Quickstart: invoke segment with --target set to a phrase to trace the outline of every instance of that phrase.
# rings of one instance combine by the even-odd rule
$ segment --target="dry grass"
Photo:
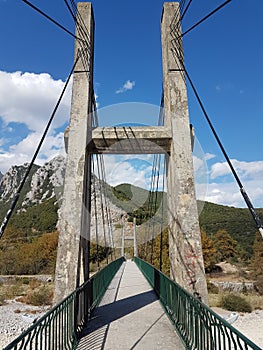
[[[263,308],[263,298],[262,294],[261,296],[250,294],[246,295],[244,297],[252,306],[253,310],[262,310]]]
[[[220,295],[221,294],[209,294],[208,297],[208,303],[210,308],[215,307],[217,307],[219,305]]]
[[[45,283],[33,278],[29,280],[27,279],[14,279],[10,280],[6,283],[0,284],[0,305],[4,304],[6,300],[15,299],[21,302],[34,305],[48,305],[52,303],[54,284],[52,283]]]
[[[105,260],[101,261],[99,265],[100,265],[98,270],[98,265],[96,261],[96,263],[92,263],[91,261],[90,266],[90,271],[91,275],[94,275],[95,274],[100,270],[107,266],[107,262],[108,261]],[[109,258],[109,264],[111,261],[110,256]]]
[[[238,295],[242,296],[252,307],[253,310],[263,310],[263,296],[261,296],[254,294],[249,294],[245,295],[240,293],[236,295]],[[216,307],[220,306],[220,301],[223,295],[226,295],[230,293],[226,292],[224,293],[222,292],[218,294],[209,294],[209,307]]]

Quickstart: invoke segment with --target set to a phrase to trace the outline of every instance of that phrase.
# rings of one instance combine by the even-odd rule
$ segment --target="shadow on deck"
[[[154,292],[137,267],[134,262],[128,261],[122,265],[122,266],[115,276],[99,306],[98,306],[84,329],[77,349],[80,350],[88,349],[92,350],[107,349],[131,349],[184,349],[179,338],[174,330],[162,308]]]

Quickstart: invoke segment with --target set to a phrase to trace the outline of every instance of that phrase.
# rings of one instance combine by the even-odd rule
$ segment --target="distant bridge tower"
[[[162,21],[163,86],[164,90],[164,103],[165,121],[163,127],[130,127],[126,129],[122,127],[92,128],[90,116],[93,96],[92,86],[93,66],[93,31],[94,24],[91,3],[78,3],[78,10],[89,32],[89,45],[86,59],[79,62],[74,75],[67,161],[63,202],[60,211],[58,227],[60,234],[56,269],[54,302],[58,302],[75,289],[81,281],[87,279],[89,273],[87,265],[90,232],[91,172],[91,153],[131,153],[135,154],[144,153],[167,153],[167,189],[169,224],[168,223],[171,267],[171,277],[190,292],[201,296],[203,301],[207,303],[207,292],[203,261],[196,199],[195,195],[193,165],[186,85],[183,69],[183,51],[181,39],[179,4],[175,2],[164,3]],[[82,47],[76,40],[75,53],[75,60]],[[84,35],[77,31],[77,36]]]

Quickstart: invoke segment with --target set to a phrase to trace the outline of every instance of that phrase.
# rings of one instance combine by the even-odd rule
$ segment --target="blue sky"
[[[232,0],[226,7],[184,37],[185,64],[220,137],[255,207],[263,207],[263,157],[262,152],[263,76],[262,72],[263,52],[262,0]],[[73,63],[74,39],[41,16],[20,0],[0,0],[0,45],[1,49],[0,68],[0,172],[5,173],[12,164],[19,164],[29,161]],[[95,70],[94,83],[99,108],[103,108],[101,125],[138,122],[148,125],[157,123],[157,111],[160,103],[162,79],[160,24],[163,1],[155,0],[97,0],[92,1],[96,23],[95,36]],[[208,172],[208,183],[197,181],[199,197],[206,193],[206,199],[213,202],[237,206],[245,206],[239,191],[190,89],[188,89],[190,115]],[[70,95],[68,91],[40,155],[39,162],[44,162],[58,153],[63,146],[63,130],[69,118]],[[74,33],[74,24],[63,0],[31,0],[35,4]],[[183,31],[224,2],[217,0],[193,0],[183,23]],[[127,158],[130,174],[143,177],[144,173],[135,166],[133,161]],[[120,103],[124,111],[123,118],[108,112],[120,108]],[[199,155],[195,155],[195,168],[199,169]],[[131,109],[131,102],[137,104],[136,112]],[[114,164],[113,158],[108,163]]]

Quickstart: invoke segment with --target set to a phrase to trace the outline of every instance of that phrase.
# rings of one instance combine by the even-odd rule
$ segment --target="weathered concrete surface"
[[[162,153],[167,151],[167,189],[169,224],[168,223],[171,267],[171,277],[186,289],[201,296],[203,301],[207,303],[207,292],[202,253],[200,232],[194,184],[193,161],[191,147],[191,133],[189,124],[188,103],[185,79],[183,69],[183,54],[181,38],[179,3],[164,3],[162,22],[163,85],[164,89],[164,97],[165,123],[164,127],[136,128],[123,127],[115,128],[99,128],[92,130],[88,114],[90,110],[92,93],[93,53],[93,19],[91,3],[79,3],[79,10],[89,32],[90,47],[87,47],[87,58],[80,61],[74,75],[69,135],[67,143],[68,154],[64,194],[58,227],[60,232],[57,261],[55,284],[55,302],[59,301],[75,289],[79,279],[80,273],[81,261],[87,259],[86,247],[89,238],[90,222],[90,152],[121,153]],[[76,41],[75,56],[81,48]],[[84,279],[87,279],[87,272],[84,270]]]
[[[89,34],[89,38],[77,29],[76,33],[77,37],[80,37],[87,42],[81,45],[77,39],[75,45],[75,61],[80,53],[81,56],[75,68],[73,83],[71,108],[70,125],[67,149],[67,162],[62,206],[59,212],[58,231],[59,229],[59,239],[55,279],[54,303],[59,302],[76,288],[81,279],[88,279],[88,270],[81,269],[81,265],[84,260],[83,266],[89,266],[84,262],[88,257],[87,251],[88,245],[88,235],[90,208],[89,204],[90,198],[86,190],[89,186],[91,170],[90,167],[90,157],[86,152],[86,147],[91,136],[92,126],[92,121],[89,113],[91,109],[93,69],[93,39],[94,23],[91,3],[78,3],[78,11]]]
[[[180,340],[163,310],[154,292],[134,262],[126,261],[115,277],[99,307],[95,311],[92,321],[88,323],[81,340],[77,349],[82,350],[86,349],[93,350],[97,350],[101,349],[108,350],[116,350],[141,349],[146,350],[151,349],[180,350],[184,349]]]
[[[171,133],[169,128],[158,126],[136,127],[123,127],[98,127],[93,130],[92,135],[92,141],[89,146],[90,153],[106,153],[112,154],[116,153],[120,154],[157,154],[169,152],[171,143]]]
[[[171,278],[177,281],[179,284],[192,293],[198,293],[202,298],[203,302],[207,303],[207,292],[202,253],[200,231],[199,227],[197,206],[195,193],[194,182],[193,160],[191,146],[191,133],[189,127],[189,121],[188,102],[184,72],[184,63],[183,50],[181,40],[181,33],[179,3],[175,2],[164,3],[162,22],[162,45],[163,67],[164,104],[165,116],[164,122],[166,127],[171,128],[172,140],[170,155],[167,160],[167,191],[169,222],[168,226],[169,234],[169,253],[171,264]]]

